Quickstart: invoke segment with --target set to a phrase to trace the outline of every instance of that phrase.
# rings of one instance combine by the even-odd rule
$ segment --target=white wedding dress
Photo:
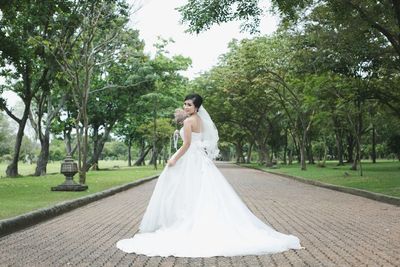
[[[201,133],[193,132],[191,144],[188,150],[172,167],[166,166],[159,177],[143,218],[139,227],[139,231],[131,238],[118,241],[116,246],[124,252],[142,254],[149,256],[203,257],[222,256],[253,255],[281,252],[291,249],[301,249],[300,242],[296,236],[284,234],[276,231],[256,217],[243,202],[215,165],[212,160],[208,158],[201,146]],[[183,138],[183,127],[179,134]]]

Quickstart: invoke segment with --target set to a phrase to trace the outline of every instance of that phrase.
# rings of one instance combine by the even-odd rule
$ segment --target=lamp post
[[[51,191],[83,191],[89,188],[88,187],[87,185],[81,184],[74,182],[73,177],[78,171],[77,163],[74,162],[70,154],[68,154],[64,161],[61,164],[61,168],[60,172],[65,175],[66,179],[63,183],[57,186],[53,187],[51,187]]]

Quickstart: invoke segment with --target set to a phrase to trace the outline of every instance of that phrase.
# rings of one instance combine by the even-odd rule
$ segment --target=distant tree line
[[[203,90],[204,94],[212,96],[212,111],[216,116],[224,140],[234,145],[238,162],[250,161],[253,150],[257,152],[260,163],[270,166],[278,159],[289,165],[296,158],[301,164],[301,169],[306,170],[306,164],[316,162],[323,167],[327,159],[336,159],[341,166],[346,162],[352,163],[352,169],[357,169],[363,158],[375,162],[377,158],[400,158],[400,74],[399,70],[400,50],[400,6],[397,1],[374,2],[366,0],[360,1],[345,0],[305,1],[272,1],[273,9],[282,19],[277,32],[270,36],[262,36],[248,40],[234,41],[230,44],[229,50],[212,70],[206,72],[193,83],[194,88]],[[190,0],[180,10],[191,31],[198,32],[209,29],[213,24],[233,20],[243,20],[243,30],[257,32],[261,17],[267,12],[261,8],[263,1],[217,1],[208,6],[207,1]]]

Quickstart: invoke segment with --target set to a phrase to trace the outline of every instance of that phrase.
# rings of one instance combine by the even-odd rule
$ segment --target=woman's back
[[[191,122],[191,128],[192,132],[199,133],[201,132],[201,118],[197,115],[193,115],[187,118],[186,119],[186,120],[190,120]]]

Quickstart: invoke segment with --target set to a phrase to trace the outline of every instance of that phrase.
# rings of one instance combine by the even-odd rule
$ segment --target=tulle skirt
[[[201,149],[192,144],[184,155],[172,167],[166,166],[160,175],[137,233],[131,238],[118,241],[116,246],[124,252],[142,254],[149,256],[203,257],[222,256],[255,255],[281,252],[291,249],[301,249],[300,242],[296,236],[284,234],[276,231],[256,217],[243,202],[220,171]]]

